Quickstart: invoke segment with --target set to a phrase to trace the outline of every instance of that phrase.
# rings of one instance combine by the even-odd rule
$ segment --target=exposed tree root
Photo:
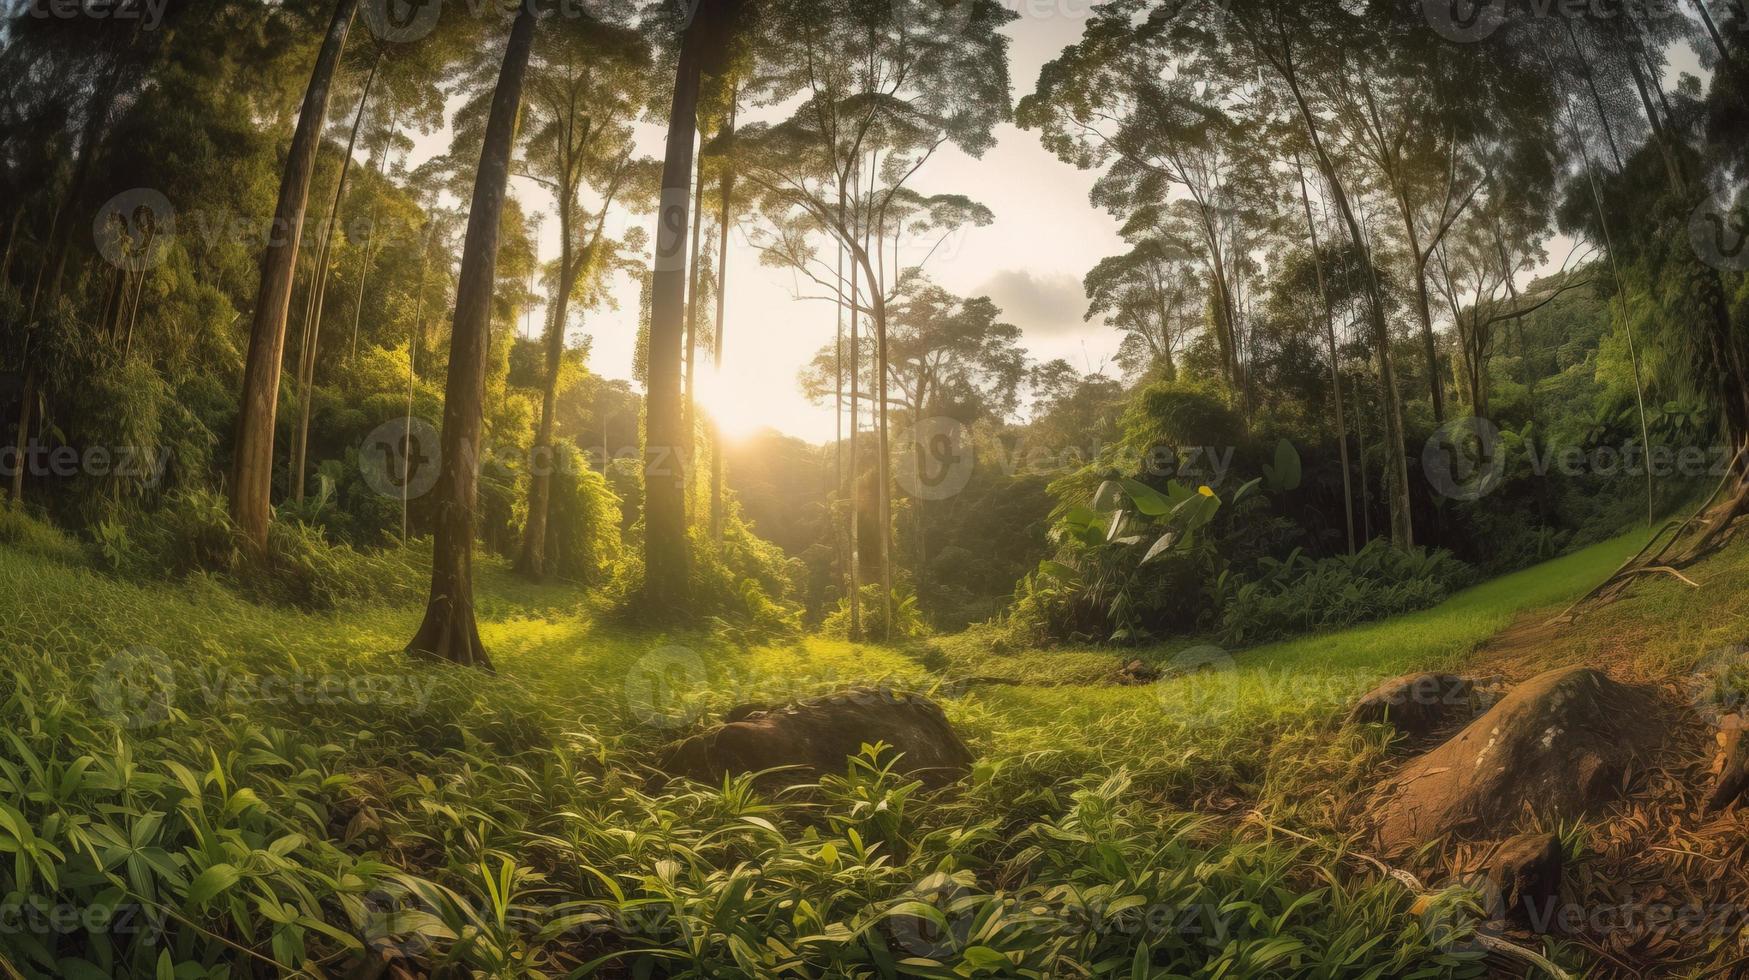
[[[1551,620],[1550,624],[1571,622],[1584,612],[1606,605],[1623,597],[1639,576],[1650,574],[1668,574],[1695,588],[1701,585],[1682,574],[1681,570],[1712,553],[1725,544],[1741,516],[1749,512],[1749,470],[1739,473],[1749,445],[1744,445],[1733,458],[1718,486],[1697,511],[1682,521],[1671,521],[1658,530],[1641,550],[1616,570],[1610,577]]]

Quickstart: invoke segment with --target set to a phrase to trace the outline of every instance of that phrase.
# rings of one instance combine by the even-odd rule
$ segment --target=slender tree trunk
[[[373,62],[362,89],[347,143],[340,165],[335,191],[317,249],[306,304],[306,313],[297,368],[299,422],[294,444],[290,480],[293,499],[300,503],[304,501],[309,428],[311,417],[315,363],[319,349],[319,340],[332,241],[353,158],[353,154],[368,100],[380,62],[380,52]]]
[[[22,205],[17,205],[13,210],[13,216],[9,223],[7,240],[3,255],[0,259],[0,287],[9,284],[9,272],[13,255],[19,227],[24,222],[24,211]]]
[[[1302,193],[1302,202],[1305,214],[1323,318],[1323,326],[1328,349],[1333,390],[1336,429],[1342,474],[1347,547],[1350,554],[1354,554],[1356,547],[1351,480],[1339,355],[1335,337],[1333,312],[1325,279],[1317,231],[1309,201],[1309,195],[1303,171],[1296,153],[1295,163]]]
[[[720,378],[722,373],[726,324],[725,320],[728,247],[734,185],[733,169],[725,159],[720,186],[720,200],[716,303],[716,332],[713,347],[713,371]],[[719,428],[713,416],[710,427],[712,466],[710,492],[710,527],[713,541],[720,546],[723,539],[725,520],[724,485],[725,459]],[[732,95],[728,128],[730,136],[734,132],[737,107]]]
[[[366,282],[372,262],[372,248],[374,241],[375,212],[373,208],[367,229],[366,240],[360,254],[360,277],[355,298],[355,306],[348,359],[348,365],[355,363],[364,294]]]
[[[1646,493],[1647,525],[1652,525],[1654,518],[1654,482],[1649,457],[1650,450],[1649,429],[1646,416],[1643,382],[1637,348],[1625,296],[1626,287],[1616,255],[1599,184],[1587,150],[1582,142],[1580,130],[1569,109],[1569,131],[1579,150],[1605,246],[1616,282],[1616,298],[1620,311],[1624,333],[1628,341],[1643,448],[1648,455],[1646,468]],[[1578,48],[1569,23],[1568,31],[1577,54]],[[1550,58],[1550,71],[1555,68]]]
[[[696,18],[682,41],[669,119],[651,297],[646,415],[645,566],[644,600],[649,608],[674,612],[685,608],[688,591],[688,551],[685,510],[686,461],[681,398],[681,361],[685,314],[690,192],[704,39]]]
[[[268,243],[262,255],[260,284],[255,304],[234,446],[230,508],[232,518],[247,545],[258,554],[265,553],[271,510],[274,428],[287,317],[308,192],[332,84],[358,0],[339,0],[314,68],[288,154]]]
[[[33,366],[27,364],[20,396],[20,419],[15,438],[15,467],[11,476],[10,499],[15,505],[23,499],[23,485],[28,459],[30,424],[32,414],[39,397],[37,374]]]
[[[1728,49],[1716,24],[1707,6],[1706,0],[1692,0],[1716,51],[1721,65],[1730,75],[1736,87],[1739,100],[1749,106],[1749,80]]]
[[[483,138],[458,282],[444,409],[439,480],[435,484],[435,534],[432,584],[425,619],[408,647],[408,652],[457,663],[490,669],[490,661],[480,639],[473,609],[471,566],[477,498],[478,464],[499,232],[522,89],[537,20],[532,4],[523,4],[513,22]]]
[[[1435,425],[1443,425],[1445,420],[1444,394],[1432,318],[1430,297],[1427,284],[1426,265],[1412,211],[1406,194],[1399,190],[1397,200],[1404,223],[1415,285],[1416,310],[1419,320],[1428,375],[1431,402]]]
[[[1653,133],[1653,137],[1672,188],[1679,194],[1685,193],[1685,183],[1662,120],[1651,99],[1646,72],[1641,68],[1637,40],[1625,55],[1646,117]]]
[[[33,291],[28,320],[35,321],[40,295],[50,311],[54,310],[59,301],[73,223],[69,218],[69,211],[81,197],[105,123],[119,93],[122,71],[118,64],[100,93],[95,96],[81,134],[78,155],[66,194],[52,219],[45,262],[39,267],[37,281]],[[25,459],[33,413],[41,396],[41,377],[34,364],[28,360],[29,345],[27,339],[25,374],[16,438],[17,462],[10,489],[12,501],[17,502],[23,499]],[[49,270],[46,294],[42,292],[44,269]]]
[[[1258,45],[1260,51],[1287,83],[1312,145],[1316,160],[1353,242],[1367,268],[1363,281],[1373,339],[1377,349],[1385,425],[1386,486],[1390,505],[1392,543],[1398,548],[1407,550],[1414,545],[1413,526],[1401,405],[1391,361],[1389,329],[1385,320],[1383,298],[1372,264],[1372,252],[1324,145],[1315,118],[1306,101],[1290,56],[1279,59],[1263,45]]]
[[[860,336],[861,305],[858,290],[861,265],[853,261],[851,270],[850,375],[851,382],[850,407],[852,424],[849,444],[850,458],[850,554],[851,608],[850,639],[861,640],[861,548],[860,531],[861,463],[859,448],[861,385]]]
[[[703,199],[704,185],[702,139],[701,134],[699,158],[696,162],[694,180],[686,324],[686,338],[684,352],[684,382],[685,394],[683,424],[688,474],[686,504],[689,514],[696,506],[690,492],[693,488],[697,439],[696,354],[698,343],[698,330],[700,275],[700,250],[703,231]]]
[[[836,437],[834,445],[835,483],[841,503],[849,497],[844,477],[844,418],[845,410],[844,387],[844,322],[845,314],[844,291],[844,247],[839,243],[837,250],[837,265],[834,283],[837,303],[836,317],[835,371]],[[847,585],[849,548],[844,548],[839,554],[840,584]],[[838,224],[843,228],[845,220],[845,197],[842,180],[840,181],[838,200]],[[835,540],[844,541],[844,533],[835,527]]]
[[[423,303],[428,262],[429,243],[422,236],[420,265],[415,297],[416,305],[410,334],[408,386],[405,421],[409,434],[411,429],[416,381],[416,361],[420,338],[423,332]],[[412,452],[403,452],[403,472],[401,477],[402,543],[406,544],[409,538],[410,483],[412,460]]]
[[[1579,44],[1570,20],[1564,20],[1566,29],[1572,49],[1581,67],[1583,76],[1592,99],[1618,172],[1623,169],[1623,161],[1604,102],[1597,87],[1594,73],[1590,62]]]
[[[562,366],[570,294],[574,287],[577,268],[573,261],[569,210],[561,205],[560,212],[561,253],[558,291],[553,300],[545,335],[545,375],[541,410],[533,448],[528,513],[518,570],[524,574],[539,579],[546,574],[545,547],[550,500],[551,471],[555,461],[553,435],[559,376]]]

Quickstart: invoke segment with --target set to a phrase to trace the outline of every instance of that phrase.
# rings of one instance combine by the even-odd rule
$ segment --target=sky
[[[1003,319],[1022,328],[1029,355],[1039,361],[1063,357],[1084,372],[1108,365],[1119,338],[1114,330],[1082,321],[1086,306],[1080,278],[1099,258],[1122,250],[1116,219],[1091,207],[1088,197],[1095,175],[1062,163],[1040,145],[1037,134],[1003,124],[995,146],[978,160],[947,146],[911,182],[921,193],[963,193],[991,209],[995,222],[953,237],[930,257],[924,270],[943,287],[962,296],[989,295],[1003,311]],[[836,305],[802,296],[819,296],[819,287],[783,270],[764,265],[741,229],[730,240],[723,378],[700,380],[701,396],[728,435],[743,435],[767,426],[814,443],[832,440],[836,424],[832,405],[812,405],[799,390],[798,372],[835,334]],[[1040,67],[1078,37],[1094,0],[1008,0],[1021,16],[1004,29],[1012,39],[1010,67],[1014,100],[1031,92]],[[615,304],[571,316],[570,342],[591,337],[590,370],[609,378],[631,379],[639,309],[638,288],[628,276],[613,283]],[[510,190],[527,211],[553,212],[552,194],[531,181],[513,177]],[[660,158],[665,127],[649,122],[638,129],[638,152]],[[445,148],[448,132],[417,138],[409,166]],[[548,220],[539,229],[540,261],[552,261],[559,249],[556,222]],[[653,225],[654,215],[622,213],[613,216],[608,228],[635,223]],[[928,248],[922,244],[902,254],[907,266],[922,259]],[[543,309],[536,307],[527,321],[536,332],[543,328]]]

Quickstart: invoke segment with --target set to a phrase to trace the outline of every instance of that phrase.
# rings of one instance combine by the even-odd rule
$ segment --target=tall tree
[[[286,160],[268,244],[264,248],[236,430],[230,492],[230,514],[248,546],[265,553],[271,510],[274,428],[287,319],[306,204],[331,87],[359,0],[338,0],[315,63]]]
[[[768,22],[786,38],[791,54],[774,69],[785,77],[788,89],[807,93],[790,118],[774,126],[744,127],[739,138],[757,148],[747,154],[742,176],[758,188],[776,243],[765,247],[768,260],[790,266],[832,295],[842,296],[853,317],[866,314],[874,329],[877,522],[884,608],[890,613],[892,594],[890,472],[887,397],[889,353],[887,304],[908,271],[887,266],[888,247],[920,222],[901,223],[903,214],[923,214],[923,234],[987,221],[987,210],[958,195],[920,196],[908,185],[942,147],[951,144],[969,155],[979,157],[994,143],[994,126],[1010,117],[1007,39],[998,30],[1015,16],[993,0],[970,0],[954,4],[868,4],[846,0],[778,0],[768,6]],[[850,290],[817,255],[812,236],[823,236],[842,248],[861,286]],[[846,218],[838,209],[839,192],[850,185],[853,174],[861,177]]]
[[[539,578],[548,572],[546,550],[555,418],[572,299],[581,291],[587,300],[608,264],[600,260],[607,217],[631,170],[632,121],[644,100],[648,50],[640,34],[621,26],[595,21],[545,33],[534,48],[527,116],[521,127],[526,146],[524,175],[554,195],[560,249],[545,333],[541,407],[534,440],[526,523],[517,568],[524,574]],[[600,201],[591,214],[579,198],[585,184],[594,185]]]
[[[687,249],[691,216],[690,196],[699,101],[704,75],[719,76],[728,61],[730,45],[743,28],[742,18],[749,13],[743,0],[702,0],[689,22],[680,27],[663,168],[651,292],[645,434],[645,577],[643,597],[647,607],[672,612],[687,608],[689,568],[685,505],[686,463],[692,435],[685,431],[681,389],[682,347],[686,311]],[[674,12],[664,9],[664,19]]]
[[[432,582],[425,617],[407,648],[408,652],[460,664],[490,668],[490,660],[480,639],[474,614],[471,566],[476,513],[487,354],[500,231],[521,96],[538,18],[532,3],[522,4],[511,26],[485,129],[469,213],[452,325],[438,475],[434,488],[435,524]]]

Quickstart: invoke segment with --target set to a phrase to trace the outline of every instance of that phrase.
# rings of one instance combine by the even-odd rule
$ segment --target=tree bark
[[[476,521],[478,464],[499,232],[522,89],[537,20],[531,4],[523,4],[513,22],[484,134],[458,281],[444,407],[439,476],[435,485],[435,533],[432,583],[425,619],[407,648],[409,653],[488,669],[492,666],[478,634],[472,599],[471,560]]]
[[[681,359],[685,317],[690,195],[704,39],[696,18],[683,38],[677,66],[667,137],[651,293],[645,443],[645,580],[642,594],[647,607],[674,613],[686,608],[689,589],[689,564],[685,509],[686,463],[683,407],[681,401]]]
[[[81,135],[78,155],[67,191],[51,221],[48,250],[34,287],[28,320],[35,320],[39,295],[45,300],[51,312],[58,303],[67,259],[73,222],[67,220],[69,211],[81,195],[106,121],[119,93],[123,69],[117,64],[102,90],[95,95]],[[10,495],[15,503],[22,500],[26,456],[33,413],[41,396],[42,378],[35,365],[28,361],[28,343],[27,339],[25,374],[16,438],[17,466],[12,476]],[[50,269],[46,294],[42,292],[44,269]]]
[[[334,195],[317,249],[306,306],[306,315],[297,368],[300,418],[294,448],[290,479],[293,498],[300,503],[304,501],[308,438],[313,390],[313,377],[317,355],[332,239],[353,158],[353,154],[368,99],[380,61],[380,53],[373,63],[363,87],[341,164]]]
[[[1318,164],[1355,246],[1367,268],[1362,285],[1367,297],[1368,314],[1378,358],[1385,424],[1385,483],[1390,506],[1391,540],[1396,547],[1406,550],[1413,547],[1414,539],[1401,404],[1391,360],[1389,331],[1384,316],[1383,299],[1372,264],[1372,252],[1324,145],[1313,115],[1303,93],[1289,51],[1278,59],[1265,45],[1257,44],[1259,50],[1286,82],[1306,130]]]
[[[730,160],[725,159],[720,184],[720,198],[716,304],[716,330],[713,348],[713,370],[720,379],[722,370],[724,344],[728,246],[734,184],[733,168]],[[719,428],[713,416],[710,425],[710,438],[712,461],[710,492],[710,526],[713,541],[720,546],[723,539],[725,518],[724,503],[724,477],[725,463]],[[733,137],[738,107],[736,95],[731,94],[727,136]]]
[[[688,304],[686,319],[686,337],[684,351],[684,387],[685,393],[683,423],[689,475],[686,503],[689,513],[695,505],[690,492],[696,463],[696,447],[697,439],[696,358],[699,304],[700,268],[699,255],[703,230],[703,194],[704,188],[703,155],[701,151],[695,166],[695,174],[689,267]]]
[[[247,546],[259,554],[265,553],[271,509],[274,427],[289,303],[307,199],[331,88],[358,0],[338,0],[331,23],[318,55],[289,150],[269,239],[261,258],[261,273],[246,361],[234,450],[230,507],[231,516]]]
[[[541,410],[531,458],[531,474],[528,513],[517,569],[523,574],[539,579],[546,574],[545,547],[550,499],[551,474],[554,463],[553,436],[559,375],[563,359],[569,299],[575,283],[576,269],[571,257],[570,218],[566,208],[560,207],[561,255],[559,280],[545,334],[545,376]]]
[[[1305,214],[1323,317],[1323,324],[1329,354],[1335,413],[1335,425],[1338,441],[1343,487],[1347,547],[1350,554],[1356,553],[1356,545],[1353,515],[1353,500],[1338,347],[1335,338],[1332,307],[1325,280],[1316,226],[1309,203],[1309,194],[1296,152],[1296,171],[1299,177]]]

